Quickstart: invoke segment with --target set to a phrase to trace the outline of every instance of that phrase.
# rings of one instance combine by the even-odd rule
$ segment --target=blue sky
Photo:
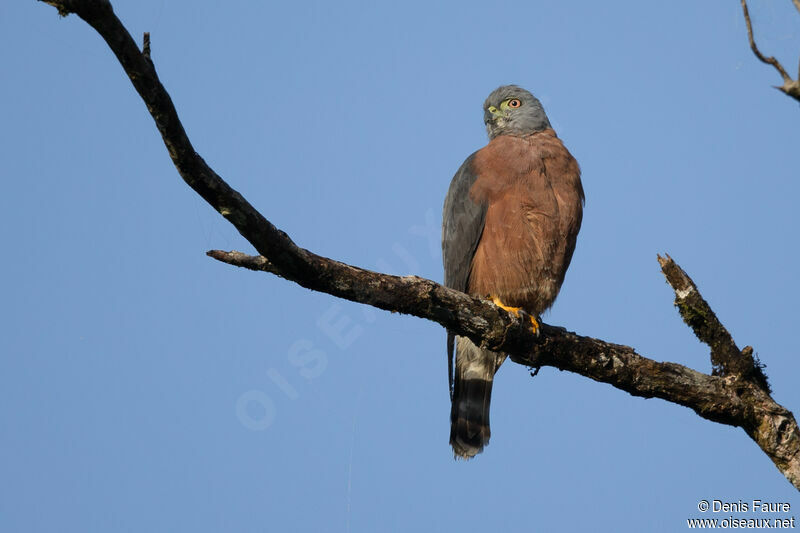
[[[788,501],[797,517],[798,494],[743,431],[702,420],[689,410],[662,401],[637,398],[586,378],[545,368],[532,380],[524,368],[506,363],[497,376],[492,403],[492,442],[478,459],[464,463],[451,459],[444,331],[435,324],[333,299],[269,275],[242,271],[206,258],[207,248],[251,250],[250,246],[179,179],[145,108],[105,44],[85,23],[32,0],[0,5],[0,52],[5,73],[0,90],[0,139],[5,191],[0,197],[0,235],[3,241],[0,379],[0,531],[679,531],[696,515],[700,499]],[[740,346],[752,345],[766,365],[778,402],[800,411],[799,362],[795,338],[800,290],[797,278],[797,104],[773,89],[780,77],[751,55],[738,3],[458,2],[210,2],[114,1],[116,11],[136,39],[151,31],[154,62],[200,155],[269,219],[309,250],[363,267],[442,280],[438,235],[442,202],[451,177],[466,156],[486,143],[480,104],[495,86],[516,82],[540,97],[556,130],[581,164],[587,200],[583,229],[561,296],[544,320],[584,334],[636,347],[640,354],[709,371],[708,350],[680,321],[655,256],[667,251],[689,272]],[[751,6],[759,45],[794,71],[800,49],[799,17],[789,2],[770,0]]]

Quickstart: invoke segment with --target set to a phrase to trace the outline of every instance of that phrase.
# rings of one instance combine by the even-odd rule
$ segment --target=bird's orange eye
[[[517,108],[521,106],[521,101],[518,99],[513,99],[508,102],[508,106],[511,108]]]

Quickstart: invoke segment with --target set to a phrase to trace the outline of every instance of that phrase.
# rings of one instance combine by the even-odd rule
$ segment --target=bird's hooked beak
[[[505,118],[505,114],[499,109],[494,106],[489,106],[484,113],[484,122],[487,126],[490,125],[496,125],[500,120]]]

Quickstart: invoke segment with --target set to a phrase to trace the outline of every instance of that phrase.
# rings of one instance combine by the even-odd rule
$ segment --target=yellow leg
[[[512,307],[504,305],[500,299],[496,296],[492,296],[492,300],[494,304],[503,309],[514,314],[515,316],[519,316],[522,309],[521,307]],[[537,334],[540,327],[538,320],[533,315],[529,315],[530,320],[533,333]]]
[[[492,300],[494,304],[503,309],[514,314],[515,316],[519,316],[519,313],[522,308],[520,307],[510,307],[503,304],[500,299],[496,296],[492,296]]]

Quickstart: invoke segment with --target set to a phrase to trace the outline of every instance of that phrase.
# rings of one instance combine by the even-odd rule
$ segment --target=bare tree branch
[[[307,288],[383,309],[429,319],[492,350],[507,352],[514,362],[532,367],[550,366],[608,383],[635,396],[660,398],[691,408],[702,417],[720,423],[741,427],[749,434],[796,488],[800,489],[800,432],[791,412],[776,403],[756,376],[750,352],[739,352],[729,335],[715,318],[704,326],[712,333],[701,338],[712,345],[712,360],[722,375],[708,375],[675,363],[653,361],[637,354],[633,348],[575,334],[543,323],[539,337],[534,336],[524,319],[517,318],[488,301],[455,291],[432,281],[414,276],[398,277],[370,271],[322,257],[301,248],[268,221],[206,164],[192,147],[169,96],[159,80],[150,57],[141,52],[106,0],[40,0],[57,7],[61,15],[75,13],[92,26],[103,38],[115,54],[154,119],[177,170],[185,182],[237,228],[262,256],[251,256],[237,252],[209,251],[208,256],[233,265],[275,274]],[[675,266],[664,270],[682,306],[714,316],[689,277],[670,260],[664,260]],[[683,297],[690,286],[700,300]],[[683,274],[673,279],[666,270]]]
[[[783,79],[783,85],[774,87],[800,102],[800,68],[799,66],[798,80],[793,80],[778,60],[774,56],[766,57],[761,53],[756,44],[754,39],[752,25],[746,0],[741,0],[741,3],[746,24],[749,42],[751,49],[759,60],[774,67],[779,72]],[[793,0],[793,1],[800,12],[800,0]]]
[[[759,60],[776,68],[783,78],[784,82],[791,81],[791,78],[779,62],[773,57],[765,57],[759,50],[754,40],[752,25],[746,0],[741,0],[744,16],[746,23],[749,42],[752,50]]]
[[[751,347],[739,350],[726,328],[722,325],[689,276],[667,255],[665,259],[658,255],[658,261],[667,280],[676,293],[675,305],[684,321],[694,332],[697,337],[711,348],[712,375],[736,375],[753,380],[766,391],[770,392],[768,381],[761,366],[754,361]]]
[[[656,397],[691,408],[701,417],[724,424],[742,427],[759,445],[796,488],[800,489],[800,430],[791,412],[779,405],[771,398],[761,369],[753,364],[750,350],[743,350],[757,370],[748,372],[741,363],[725,364],[723,368],[737,368],[724,377],[710,376],[676,363],[660,362],[640,356],[633,348],[579,335],[554,326],[543,324],[540,338],[530,338],[530,331],[515,324],[504,331],[505,339],[469,335],[474,341],[493,344],[500,340],[502,348],[516,363],[535,368],[549,366],[579,374],[597,381],[607,383],[632,395],[648,398]],[[412,276],[402,278],[369,272],[353,268],[353,276],[365,276],[351,283],[364,292],[352,300],[368,304],[376,292],[381,293],[380,301],[395,299],[396,310],[445,324],[440,318],[446,311],[416,300],[406,294],[419,295],[444,288],[431,281]],[[701,340],[710,344],[713,352],[746,361],[699,292],[695,284],[676,263],[669,258],[660,260],[666,276],[676,293],[676,305],[691,305],[701,309],[699,302],[704,302],[707,320],[693,322],[705,331]],[[266,258],[236,252],[208,251],[209,256],[231,265],[280,275],[279,270]],[[471,297],[460,293],[439,294],[441,305],[469,305]],[[479,315],[477,327],[491,326],[491,316]],[[726,336],[730,344],[724,348],[718,346]],[[688,298],[687,286],[693,287],[694,298]],[[506,344],[520,346],[522,350],[508,348]]]

